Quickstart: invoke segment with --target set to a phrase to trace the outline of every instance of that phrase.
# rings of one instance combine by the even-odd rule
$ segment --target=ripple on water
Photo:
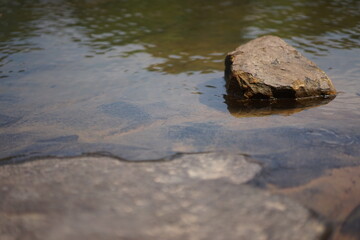
[[[360,153],[359,119],[360,115],[360,62],[360,0],[338,0],[240,1],[236,0],[180,1],[144,0],[122,1],[100,0],[59,0],[55,1],[37,0],[13,0],[0,2],[0,155],[0,165],[48,156],[66,157],[89,154],[114,156],[132,161],[158,159],[181,152],[225,151],[251,155],[263,164],[263,170],[253,184],[283,188],[309,184],[319,177],[321,190],[333,189],[331,183],[333,176],[321,177],[347,165],[356,176]],[[325,105],[278,114],[249,118],[238,113],[245,109],[233,108],[224,99],[223,59],[226,53],[247,41],[265,34],[273,34],[281,37],[297,48],[327,72],[339,92],[337,98]],[[359,211],[354,199],[353,211],[341,226],[341,233],[356,236]],[[347,205],[341,201],[343,197],[356,198],[357,194],[345,192],[352,183],[349,177],[347,185],[337,185],[337,195],[330,191],[325,200]],[[206,171],[199,165],[191,174],[204,177],[217,176],[217,165],[207,164],[204,158],[203,165],[209,167]],[[313,206],[319,201],[312,201],[314,194],[306,195],[306,190],[301,190],[299,196],[306,196],[305,202]],[[224,165],[226,171],[232,170]]]

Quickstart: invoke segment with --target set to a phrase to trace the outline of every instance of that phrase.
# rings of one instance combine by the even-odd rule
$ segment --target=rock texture
[[[329,77],[311,61],[306,58],[295,49],[278,37],[274,36],[264,36],[251,41],[237,48],[235,51],[228,53],[225,62],[226,67],[225,71],[226,87],[229,95],[244,99],[252,99],[297,98],[332,95],[336,95],[336,91]]]
[[[255,240],[304,240],[321,239],[326,229],[310,212],[300,205],[286,198],[240,184],[249,180],[260,170],[260,165],[247,161],[242,155],[222,155],[209,153],[185,155],[172,161],[164,162],[150,162],[130,163],[108,158],[47,159],[15,165],[8,165],[0,167],[0,239],[9,240],[21,239],[36,240],[40,239],[55,240],[65,239],[69,240],[128,239],[178,239]]]

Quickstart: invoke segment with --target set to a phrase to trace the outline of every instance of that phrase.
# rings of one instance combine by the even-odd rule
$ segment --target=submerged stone
[[[314,63],[306,58],[294,48],[278,37],[274,36],[263,36],[238,47],[235,51],[228,53],[225,62],[226,67],[225,72],[226,86],[228,94],[243,99],[251,99],[298,98],[335,95],[336,91],[329,77]]]
[[[258,164],[251,162],[241,155],[217,154],[208,153],[204,154],[185,154],[171,161],[163,161],[131,163],[103,157],[97,158],[48,159],[13,165],[2,166],[0,170],[0,239],[47,239],[51,240],[64,239],[72,240],[119,239],[182,239],[211,239],[228,240],[237,239],[250,240],[257,239],[280,240],[309,240],[322,239],[327,229],[313,214],[299,204],[281,196],[273,195],[268,192],[240,184],[253,178],[261,168]]]

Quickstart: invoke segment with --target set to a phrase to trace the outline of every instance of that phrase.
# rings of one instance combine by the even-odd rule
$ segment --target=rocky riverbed
[[[272,194],[267,191],[244,185],[261,172],[261,165],[246,156],[221,153],[206,153],[202,154],[184,154],[167,161],[132,163],[106,157],[85,157],[62,159],[45,159],[19,164],[3,166],[0,172],[0,233],[1,239],[12,240],[20,239],[37,240],[45,239],[52,240],[67,239],[71,240],[100,239],[221,239],[268,240],[320,240],[329,235],[329,230],[324,222],[307,209],[289,198]]]

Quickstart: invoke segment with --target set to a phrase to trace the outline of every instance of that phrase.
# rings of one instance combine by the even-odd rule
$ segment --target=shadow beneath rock
[[[224,97],[227,108],[231,115],[238,118],[247,117],[258,117],[271,115],[276,114],[285,115],[285,116],[294,114],[310,108],[312,108],[327,104],[335,98],[335,96],[321,97],[308,98],[298,99],[287,99],[265,100],[239,100],[225,95]]]

